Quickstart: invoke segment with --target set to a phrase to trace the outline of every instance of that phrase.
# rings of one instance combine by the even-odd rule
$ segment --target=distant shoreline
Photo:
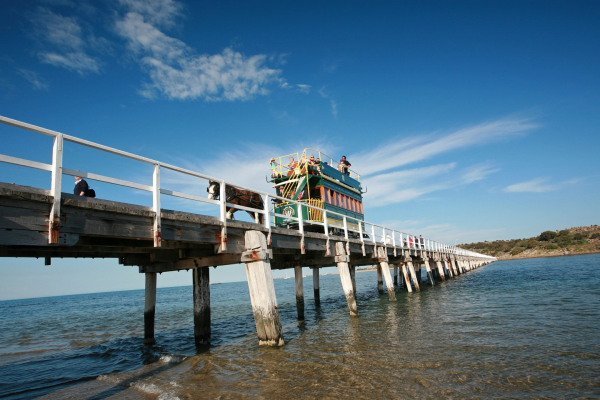
[[[600,251],[590,251],[588,252],[578,252],[563,254],[551,254],[541,255],[521,256],[517,255],[517,256],[502,257],[498,257],[498,261],[512,260],[521,259],[526,259],[545,258],[566,257],[582,255],[600,254]]]
[[[552,231],[545,231],[534,237],[518,239],[489,241],[459,245],[459,247],[485,254],[495,257],[500,260],[505,260],[550,257],[556,257],[568,255],[591,254],[600,253],[600,225],[591,225]]]

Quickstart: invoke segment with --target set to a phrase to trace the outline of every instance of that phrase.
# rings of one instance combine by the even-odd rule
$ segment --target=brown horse
[[[226,196],[226,202],[232,204],[257,209],[264,210],[264,204],[262,196],[258,193],[247,190],[235,188],[227,185],[225,190]],[[216,181],[209,181],[209,185],[207,189],[209,199],[216,200],[220,200],[220,182]],[[264,214],[262,213],[247,211],[249,215],[253,217],[261,224],[264,222]],[[233,219],[234,213],[239,209],[227,206],[226,210],[228,219]]]

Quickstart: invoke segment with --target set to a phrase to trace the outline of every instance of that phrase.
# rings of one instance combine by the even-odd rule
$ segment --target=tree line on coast
[[[596,225],[577,227],[554,231],[549,230],[542,232],[537,236],[529,238],[506,240],[487,241],[467,244],[460,244],[459,247],[496,257],[500,259],[527,258],[576,254],[596,253],[600,252],[600,226]]]

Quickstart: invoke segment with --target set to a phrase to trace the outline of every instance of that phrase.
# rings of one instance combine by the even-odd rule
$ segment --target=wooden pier
[[[209,267],[245,263],[249,290],[259,344],[277,346],[284,344],[272,274],[272,269],[291,269],[295,271],[298,320],[304,319],[304,301],[302,267],[312,267],[315,305],[319,305],[319,268],[337,266],[350,315],[358,317],[360,308],[356,300],[355,267],[378,265],[378,288],[382,294],[384,283],[390,301],[396,301],[396,290],[401,287],[414,294],[421,290],[423,268],[431,286],[494,261],[494,258],[428,240],[409,240],[401,233],[361,221],[356,224],[361,232],[350,232],[344,216],[343,235],[331,235],[327,225],[327,211],[321,210],[325,216],[323,233],[307,232],[300,217],[297,230],[274,226],[271,222],[277,215],[269,203],[278,197],[261,193],[265,200],[265,209],[241,209],[263,214],[263,224],[226,219],[225,186],[231,184],[221,181],[221,200],[210,200],[166,189],[160,185],[160,169],[166,168],[207,180],[214,178],[35,126],[1,117],[0,122],[54,137],[53,164],[45,164],[0,154],[0,162],[49,171],[52,177],[51,189],[47,190],[0,182],[0,257],[43,257],[48,265],[53,258],[116,258],[122,265],[139,267],[140,273],[145,273],[146,291],[144,314],[145,343],[153,343],[157,279],[157,274],[172,271],[192,269],[194,326],[196,344],[202,346],[211,343]],[[63,143],[68,140],[155,165],[152,185],[143,185],[82,171],[70,170],[62,166]],[[151,191],[153,195],[153,206],[144,206],[94,198],[75,196],[61,191],[62,174],[83,176],[95,180]],[[212,204],[220,209],[218,217],[161,209],[161,195],[170,195]],[[362,232],[368,224],[371,231]]]
[[[216,218],[181,212],[161,210],[162,242],[161,247],[154,247],[153,230],[154,214],[146,207],[98,199],[85,198],[62,193],[59,241],[54,244],[49,244],[48,221],[53,201],[47,191],[10,184],[0,184],[0,257],[44,257],[49,265],[52,258],[117,258],[122,265],[137,266],[146,277],[145,332],[145,343],[154,342],[154,313],[156,298],[157,273],[187,269],[193,269],[195,339],[198,344],[208,344],[210,340],[210,318],[209,267],[245,263],[252,306],[260,344],[279,345],[284,344],[271,269],[295,269],[298,318],[303,319],[304,298],[301,267],[312,267],[315,302],[319,303],[319,268],[337,266],[350,313],[353,317],[359,314],[352,271],[357,266],[378,265],[390,300],[395,302],[395,292],[398,285],[394,285],[391,271],[401,268],[404,288],[410,292],[421,290],[421,265],[426,269],[429,281],[432,285],[486,264],[493,260],[470,256],[458,256],[442,252],[399,248],[380,244],[366,243],[358,239],[328,236],[318,233],[304,232],[304,242],[298,231],[273,227],[269,230],[254,223],[235,221],[227,221],[227,250],[220,250],[223,223]]]

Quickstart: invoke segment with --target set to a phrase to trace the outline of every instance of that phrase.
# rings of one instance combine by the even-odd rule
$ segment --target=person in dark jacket
[[[80,196],[86,196],[87,193],[89,189],[88,183],[81,177],[76,175],[75,180],[74,194]]]
[[[339,162],[338,169],[341,172],[345,175],[350,175],[349,168],[351,165],[351,164],[347,159],[345,155],[343,155]]]

